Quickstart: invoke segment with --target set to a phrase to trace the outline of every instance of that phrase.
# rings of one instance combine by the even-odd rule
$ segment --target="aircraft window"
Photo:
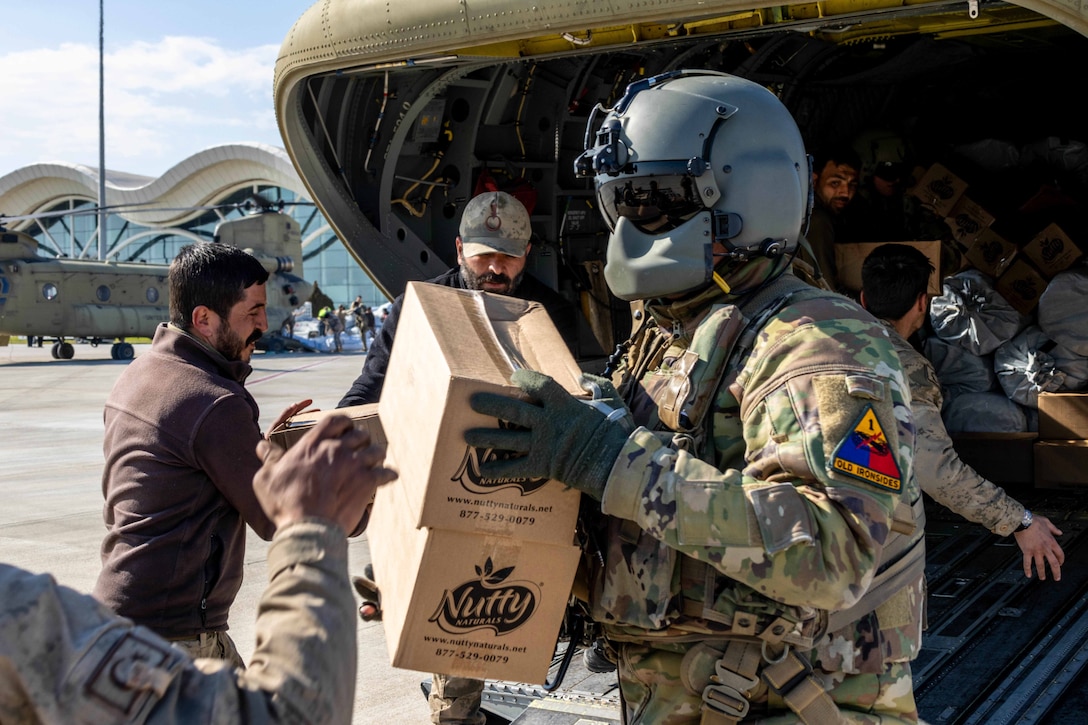
[[[96,291],[96,296],[99,301],[103,302],[107,302],[110,298],[111,291],[109,287],[105,285],[100,285]]]
[[[56,298],[59,291],[56,285],[52,283],[46,283],[42,288],[43,297],[48,300],[52,300]]]
[[[159,290],[154,287],[149,287],[146,291],[146,297],[148,302],[153,303],[157,302],[159,298]]]

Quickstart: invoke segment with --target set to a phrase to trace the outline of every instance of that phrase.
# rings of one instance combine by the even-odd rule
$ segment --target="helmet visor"
[[[695,177],[688,173],[670,174],[666,173],[657,175],[629,176],[608,179],[598,185],[597,195],[603,217],[612,231],[621,217],[629,219],[640,231],[649,234],[670,231],[705,210]]]

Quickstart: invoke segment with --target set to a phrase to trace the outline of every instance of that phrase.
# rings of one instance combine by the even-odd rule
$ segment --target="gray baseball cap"
[[[469,257],[496,252],[515,257],[522,257],[526,254],[531,234],[531,225],[529,215],[522,203],[508,193],[500,191],[487,191],[469,200],[462,215],[459,229],[463,255]]]

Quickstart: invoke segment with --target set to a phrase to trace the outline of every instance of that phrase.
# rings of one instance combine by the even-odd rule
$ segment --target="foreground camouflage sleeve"
[[[262,598],[258,618],[258,647],[249,670],[238,673],[221,661],[191,659],[148,630],[111,613],[91,598],[59,585],[51,578],[0,564],[0,722],[89,723],[118,722],[143,723],[303,723],[350,722],[353,705],[356,659],[354,602],[348,581],[346,540],[340,528],[311,520],[293,525],[277,534],[269,552],[270,585]]]
[[[1010,496],[1000,487],[986,479],[961,460],[955,450],[940,413],[943,402],[938,381],[931,363],[904,341],[897,348],[910,382],[912,398],[911,406],[917,432],[915,458],[915,475],[922,490],[947,508],[973,522],[979,523],[1000,536],[1008,536],[1018,528],[1024,513],[1024,506]]]
[[[712,414],[718,467],[668,447],[645,428],[632,434],[610,474],[601,507],[607,514],[635,521],[646,532],[678,551],[710,564],[724,574],[777,601],[834,610],[852,606],[867,589],[902,489],[913,484],[911,469],[913,437],[907,385],[893,348],[877,322],[849,310],[846,319],[811,319],[811,306],[801,310],[787,309],[763,329],[760,340],[735,384],[722,388]],[[740,418],[728,414],[736,405],[741,400]]]

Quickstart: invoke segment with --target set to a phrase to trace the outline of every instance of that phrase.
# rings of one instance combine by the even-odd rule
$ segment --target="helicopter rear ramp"
[[[1023,575],[1022,555],[1013,538],[997,537],[978,525],[968,522],[927,498],[927,543],[928,621],[921,656],[913,663],[915,694],[921,719],[930,725],[1082,725],[1088,721],[1088,497],[1079,491],[1047,491],[1010,487],[1010,492],[1034,511],[1048,516],[1064,533],[1060,540],[1066,554],[1061,581],[1029,579]],[[559,689],[549,693],[543,687],[488,681],[483,704],[491,723],[511,722],[520,725],[567,725],[621,722],[619,695],[614,673],[594,674],[585,669],[577,652]],[[554,677],[559,665],[558,657],[550,676]]]

